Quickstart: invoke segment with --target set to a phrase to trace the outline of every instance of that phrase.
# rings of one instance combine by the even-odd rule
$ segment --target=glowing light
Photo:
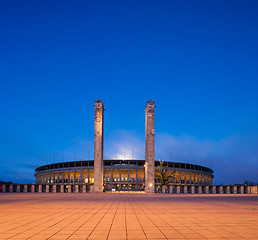
[[[152,183],[150,183],[149,186],[152,187]]]

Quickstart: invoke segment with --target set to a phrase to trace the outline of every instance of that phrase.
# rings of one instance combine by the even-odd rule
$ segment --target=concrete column
[[[244,186],[240,186],[240,193],[243,194],[244,194]]]
[[[46,193],[49,193],[49,185],[46,185]]]
[[[28,185],[27,184],[25,185],[24,186],[23,192],[28,192]]]
[[[127,182],[128,186],[127,184],[127,190],[129,190],[129,186],[130,184],[129,180],[130,176],[130,170],[128,170],[128,175]]]
[[[154,103],[151,99],[150,101],[148,101],[146,106],[145,109],[145,169],[146,173],[145,180],[145,192],[148,193],[154,193],[155,185],[155,173],[154,175],[155,169],[155,137],[154,116],[154,111],[155,107]]]
[[[75,192],[78,193],[79,193],[79,185],[75,185]]]
[[[220,186],[219,189],[219,193],[222,194],[224,193],[223,188],[223,186]]]
[[[191,186],[191,193],[194,194],[195,192],[195,186]]]
[[[73,182],[73,184],[76,184],[76,171],[74,171]]]
[[[59,184],[59,172],[57,172],[57,184]]]
[[[63,192],[64,194],[64,185],[62,183],[61,188],[60,190],[62,194]]]
[[[202,186],[198,186],[198,194],[202,194],[203,193],[202,190]]]
[[[181,186],[176,186],[176,193],[179,194],[181,193]]]
[[[13,186],[12,183],[9,187],[9,192],[13,192]]]
[[[42,193],[42,185],[39,185],[38,188],[38,192],[41,193]]]
[[[113,187],[113,170],[111,170],[111,190]]]
[[[196,184],[196,174],[194,172],[194,181],[193,182],[195,186]]]
[[[229,194],[231,193],[230,188],[230,186],[227,186],[226,189],[226,193]]]
[[[97,192],[103,192],[103,131],[104,111],[104,107],[103,102],[98,99],[95,103],[95,122],[94,143],[94,191]]]
[[[237,186],[233,186],[233,194],[237,194]]]
[[[138,170],[136,170],[136,189],[138,189]]]
[[[53,185],[53,193],[56,193],[57,192],[56,185]]]
[[[247,194],[251,194],[251,186],[247,186]]]
[[[209,194],[209,186],[205,186],[205,193],[208,194]]]
[[[35,184],[31,185],[31,192],[33,192],[34,194],[35,190],[35,185],[33,185]]]
[[[70,171],[68,170],[67,172],[68,184],[70,184]]]
[[[53,179],[52,180],[54,185],[55,181],[55,174],[54,172],[52,176]]]
[[[199,187],[200,183],[200,174],[197,174],[197,184]]]
[[[83,185],[83,193],[86,193],[86,185]]]
[[[193,174],[189,173],[189,183],[191,186],[192,182],[192,175]]]
[[[90,190],[90,186],[89,173],[89,168],[87,172],[88,183],[87,184]]]
[[[17,185],[16,192],[20,192],[20,185]]]
[[[179,183],[181,186],[181,172],[179,172]]]
[[[185,177],[184,175],[185,181],[184,185],[187,185],[187,173],[185,171]]]
[[[173,186],[169,186],[169,192],[170,194],[173,193]]]
[[[184,193],[188,193],[187,188],[187,186],[184,186]]]
[[[216,186],[212,186],[212,193],[215,194],[216,194]]]
[[[80,170],[80,179],[79,183],[82,184],[82,170]]]
[[[119,189],[121,192],[121,169],[119,169]]]
[[[92,185],[90,185],[90,192],[93,192],[94,188],[94,186]]]
[[[62,170],[62,184],[64,184],[64,172]]]
[[[73,192],[71,190],[71,185],[69,183],[68,188],[68,193],[69,193]]]
[[[172,184],[175,185],[176,185],[175,172],[174,172],[172,180]]]
[[[2,188],[2,192],[5,193],[6,191],[6,185],[3,185]]]

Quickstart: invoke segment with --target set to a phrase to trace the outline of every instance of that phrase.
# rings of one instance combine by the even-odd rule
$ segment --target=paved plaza
[[[0,239],[78,239],[192,239],[258,239],[258,195],[182,195],[131,193],[101,193],[97,194],[67,193],[0,193]]]

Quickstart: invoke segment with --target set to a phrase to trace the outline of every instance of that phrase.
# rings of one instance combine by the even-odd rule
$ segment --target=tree
[[[164,161],[159,161],[160,164],[159,165],[156,169],[155,178],[157,181],[161,183],[161,186],[167,186],[169,182],[173,177],[175,173],[174,171],[170,172],[168,171],[168,167],[164,165]]]

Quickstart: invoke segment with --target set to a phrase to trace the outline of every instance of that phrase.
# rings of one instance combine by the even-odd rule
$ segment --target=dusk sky
[[[9,1],[0,2],[0,180],[24,183],[34,183],[34,171],[36,167],[49,163],[93,158],[94,122],[94,103],[99,97],[105,105],[104,138],[104,158],[144,159],[145,123],[145,104],[151,98],[155,103],[156,159],[199,164],[214,169],[214,184],[225,184],[242,183],[246,180],[258,182],[258,1],[252,1],[111,1]]]

